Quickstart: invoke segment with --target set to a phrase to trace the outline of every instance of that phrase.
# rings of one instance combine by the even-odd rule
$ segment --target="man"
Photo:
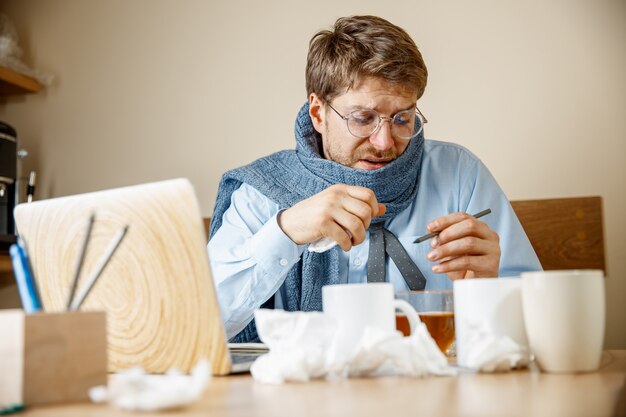
[[[321,310],[321,287],[326,284],[386,281],[392,282],[396,290],[449,289],[454,279],[516,275],[521,271],[542,269],[505,195],[481,161],[464,148],[451,144],[423,139],[424,118],[416,106],[426,87],[427,71],[417,46],[404,30],[381,18],[370,16],[339,18],[332,29],[318,32],[310,42],[306,73],[307,103],[301,108],[296,121],[296,151],[282,151],[226,173],[221,181],[211,226],[209,252],[226,330],[230,340],[241,342],[258,340],[252,314],[261,306],[289,310]],[[415,238],[427,232],[440,232],[429,242],[414,244]],[[479,220],[470,215],[489,208],[493,213]],[[311,251],[328,241],[338,244],[328,250]]]

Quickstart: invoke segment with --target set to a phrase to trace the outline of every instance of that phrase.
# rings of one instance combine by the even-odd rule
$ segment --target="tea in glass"
[[[396,298],[405,300],[414,307],[422,321],[442,352],[447,354],[455,338],[453,292],[450,290],[442,290],[440,291],[414,291],[400,292],[396,293]],[[396,313],[396,328],[406,336],[411,332],[407,318],[402,314]]]

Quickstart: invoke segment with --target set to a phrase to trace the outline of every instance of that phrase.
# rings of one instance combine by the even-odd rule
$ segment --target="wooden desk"
[[[626,376],[626,350],[604,352],[600,372],[574,375],[545,374],[534,369],[501,374],[482,374],[462,373],[455,377],[429,377],[421,379],[394,377],[296,383],[274,386],[257,383],[248,375],[214,378],[201,401],[185,409],[167,413],[167,417],[182,416],[266,416],[270,417],[339,416],[343,417],[356,416],[526,416],[554,417],[563,416],[620,416],[626,414],[626,402],[624,391]],[[20,416],[68,417],[130,416],[135,414],[116,410],[107,405],[77,404],[31,408]],[[162,415],[142,412],[141,416]]]

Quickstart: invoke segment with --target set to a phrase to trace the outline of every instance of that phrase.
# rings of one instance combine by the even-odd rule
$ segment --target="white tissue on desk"
[[[323,237],[309,244],[308,249],[311,252],[322,253],[332,248],[337,245],[337,242],[328,237]]]
[[[289,313],[282,310],[272,310],[260,309],[255,314],[256,326],[261,339],[270,349],[269,353],[261,356],[254,362],[251,368],[251,373],[254,378],[264,382],[277,384],[286,381],[303,381],[324,376],[326,372],[326,355],[336,329],[336,324],[320,312],[299,312]]]
[[[428,375],[456,375],[455,369],[449,366],[447,358],[440,350],[424,324],[420,322],[411,336],[405,337],[399,332],[386,332],[374,327],[366,328],[360,345],[352,359],[348,364],[348,376],[364,376],[397,375],[416,377]]]
[[[177,408],[190,404],[199,399],[211,378],[211,371],[209,362],[204,358],[195,366],[190,375],[183,374],[173,369],[162,375],[147,374],[142,368],[134,368],[119,372],[110,379],[108,387],[100,386],[90,389],[89,394],[91,400],[98,403],[108,402],[119,409],[149,411]]]
[[[468,330],[464,341],[458,341],[457,345],[462,343],[464,347],[460,352],[459,363],[468,368],[481,372],[501,372],[508,371],[514,368],[520,368],[528,366],[530,359],[528,348],[516,342],[511,338],[507,336],[495,336],[487,327],[485,323]]]
[[[366,328],[359,344],[352,354],[348,357],[337,349],[336,337],[337,325],[335,320],[319,312],[287,312],[280,310],[262,310],[255,313],[257,331],[261,339],[270,348],[269,353],[258,358],[252,366],[251,372],[255,380],[267,383],[278,384],[288,381],[306,381],[317,378],[343,378],[353,376],[399,375],[418,377],[430,374],[437,375],[452,375],[457,372],[450,366],[423,324],[419,323],[415,333],[406,338],[396,331],[386,332],[374,327]]]

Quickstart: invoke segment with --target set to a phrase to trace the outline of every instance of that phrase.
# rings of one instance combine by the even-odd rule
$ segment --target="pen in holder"
[[[128,226],[121,228],[116,234],[80,292],[76,295],[77,285],[95,218],[92,213],[74,274],[67,305],[69,312],[44,313],[37,289],[36,282],[29,258],[26,243],[20,238],[10,251],[17,283],[24,310],[5,310],[0,313],[0,405],[27,405],[88,400],[88,392],[91,387],[107,384],[107,338],[106,317],[104,312],[78,312],[79,308],[104,270],[126,234]]]

